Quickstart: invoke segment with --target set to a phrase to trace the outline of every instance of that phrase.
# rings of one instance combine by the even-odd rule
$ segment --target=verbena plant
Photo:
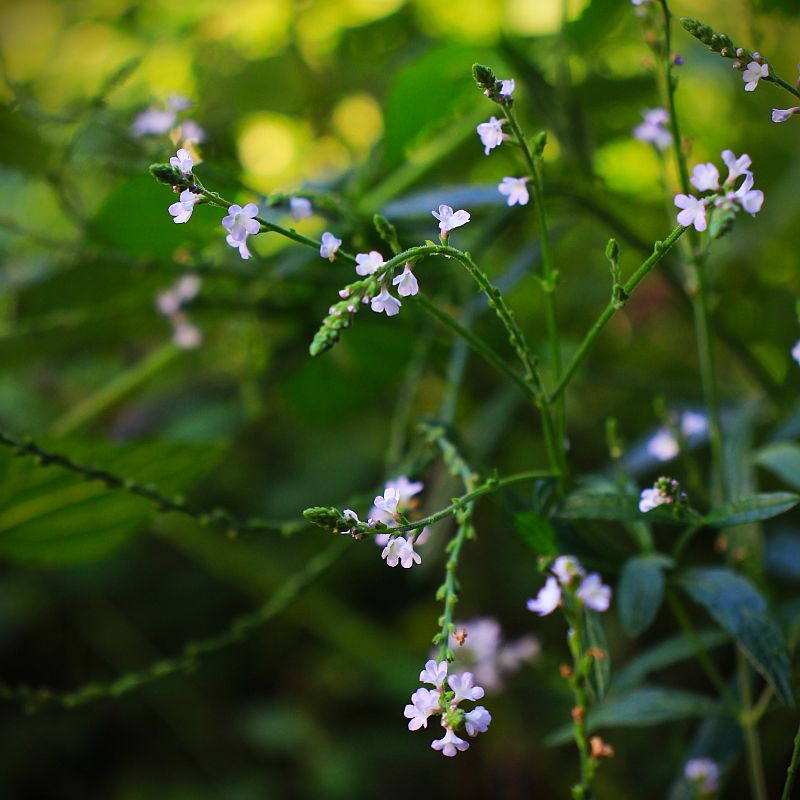
[[[184,122],[176,155],[149,168],[154,178],[178,194],[167,210],[177,224],[203,224],[192,217],[199,205],[218,209],[226,243],[248,262],[264,236],[281,236],[319,253],[318,270],[334,273],[341,285],[309,346],[310,356],[323,359],[365,314],[386,314],[386,326],[415,305],[470,349],[521,395],[536,418],[541,445],[525,471],[505,475],[473,464],[450,417],[417,420],[418,443],[392,462],[405,468],[390,475],[369,509],[320,505],[305,509],[304,520],[336,537],[261,608],[236,620],[220,635],[189,643],[179,655],[105,683],[91,683],[69,692],[1,683],[0,696],[35,712],[52,706],[70,708],[134,691],[150,682],[194,666],[200,658],[237,642],[283,610],[351,547],[373,548],[387,566],[409,569],[439,555],[425,543],[434,525],[451,519],[454,532],[444,548],[444,577],[436,595],[442,606],[429,652],[420,652],[420,682],[403,711],[409,730],[432,733],[431,747],[449,758],[468,749],[476,735],[491,732],[492,710],[474,671],[454,666],[478,631],[458,622],[459,567],[478,531],[473,512],[482,497],[515,493],[514,526],[528,547],[532,584],[539,569],[538,593],[526,602],[532,615],[562,614],[566,641],[560,673],[573,698],[566,727],[551,733],[551,745],[574,740],[579,764],[568,780],[573,798],[595,798],[596,773],[614,755],[613,728],[706,717],[713,721],[686,751],[675,796],[713,797],[721,793],[740,746],[722,734],[740,729],[752,798],[768,798],[759,731],[776,706],[796,706],[792,662],[796,637],[766,600],[761,563],[761,523],[795,508],[800,496],[790,491],[755,492],[738,464],[736,418],[721,403],[715,361],[713,244],[739,226],[750,226],[753,237],[769,208],[755,182],[750,156],[725,149],[719,163],[692,163],[685,137],[692,122],[681,119],[675,102],[683,60],[673,52],[670,10],[665,0],[634,0],[651,53],[660,106],[648,110],[633,135],[651,145],[665,170],[664,187],[671,223],[637,266],[623,267],[623,248],[611,237],[604,252],[610,276],[608,298],[575,346],[562,340],[558,298],[564,266],[557,262],[547,205],[546,134],[525,132],[516,114],[516,81],[477,63],[472,70],[476,87],[494,107],[475,132],[487,158],[499,148],[513,149],[519,160],[514,175],[498,175],[498,190],[515,215],[532,205],[540,258],[536,275],[543,320],[518,314],[479,253],[459,247],[463,227],[479,224],[478,214],[437,201],[431,209],[431,239],[409,245],[391,219],[376,212],[362,253],[348,244],[342,199],[318,190],[266,196],[239,206],[223,195],[212,165],[199,162],[199,132]],[[626,453],[619,421],[609,418],[605,434],[611,469],[601,474],[578,474],[573,454],[582,444],[569,436],[568,401],[574,382],[617,313],[636,300],[637,289],[659,269],[690,303],[704,407],[676,409],[660,404],[661,426],[643,448],[663,474],[644,486]],[[102,491],[136,494],[159,508],[233,535],[304,530],[300,518],[279,524],[218,509],[206,512],[154,484],[129,480],[121,469],[90,466],[77,457],[6,432],[0,442],[15,453],[97,483]],[[420,291],[433,271],[449,274],[463,271],[488,304],[509,342],[503,353],[446,298]],[[683,28],[738,69],[749,93],[764,80],[800,99],[800,90],[779,76],[768,59],[695,20],[683,18]],[[612,683],[605,617],[612,613],[627,636],[638,637],[650,630],[663,605],[670,612],[676,631],[626,664]],[[199,348],[203,336],[185,310],[201,290],[196,270],[190,270],[171,288],[159,294],[156,307],[171,323],[177,349]],[[800,447],[784,438],[755,447],[755,461],[792,489],[800,490]],[[692,657],[704,672],[714,693],[642,684],[644,675]],[[458,495],[440,508],[420,511],[421,474],[438,460],[462,486]],[[320,211],[343,224],[314,238],[278,223],[268,211],[288,206],[296,221]],[[138,135],[174,126],[177,108],[149,112],[137,120]],[[113,392],[94,408],[78,407],[57,432],[67,433],[114,400]],[[800,752],[800,730],[794,743],[782,798],[791,798]],[[717,558],[700,564],[692,543],[716,535]],[[610,531],[628,539],[631,548],[597,556]],[[698,630],[685,600],[701,606],[714,626]],[[709,652],[725,644],[735,653],[732,671]],[[791,122],[800,105],[772,111],[773,123]],[[616,576],[614,591],[606,582],[595,565]],[[709,445],[708,477],[698,455]],[[800,341],[786,357],[800,362]],[[599,218],[614,222],[599,200]],[[532,346],[531,329],[547,346]]]

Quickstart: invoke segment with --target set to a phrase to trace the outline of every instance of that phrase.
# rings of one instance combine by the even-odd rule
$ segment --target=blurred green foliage
[[[328,192],[336,201],[295,226],[309,237],[331,229],[354,251],[382,247],[370,220],[380,210],[396,224],[404,247],[435,235],[430,209],[442,203],[470,209],[474,223],[457,235],[501,287],[546,363],[532,209],[506,209],[494,186],[519,169],[508,147],[485,159],[473,127],[492,112],[469,76],[474,60],[517,79],[517,109],[529,133],[548,130],[545,171],[561,283],[558,308],[569,353],[608,300],[607,238],[618,238],[627,275],[674,224],[663,198],[676,186],[647,145],[630,137],[642,110],[658,104],[647,48],[627,0],[580,0],[562,5],[554,0],[310,0],[240,0],[236,3],[109,0],[33,0],[0,6],[0,358],[0,427],[170,494],[183,491],[193,508],[297,522],[304,506],[339,504],[365,512],[385,479],[416,466],[428,514],[462,491],[420,441],[414,420],[432,417],[455,427],[474,468],[505,473],[544,466],[543,443],[524,399],[409,302],[392,321],[364,312],[333,351],[312,361],[307,344],[350,272],[272,234],[256,237],[250,263],[225,246],[216,209],[199,207],[188,225],[175,226],[165,209],[173,199],[146,171],[175,152],[169,135],[134,137],[130,128],[138,113],[181,93],[195,102],[186,113],[207,131],[198,171],[209,186],[239,202],[278,192]],[[135,800],[403,797],[420,790],[438,797],[566,797],[575,766],[570,747],[549,748],[544,739],[566,722],[570,699],[556,668],[567,655],[559,620],[534,620],[523,605],[540,581],[528,542],[553,540],[529,490],[514,490],[476,506],[477,541],[464,548],[460,617],[497,616],[509,638],[535,631],[543,653],[491,700],[492,730],[454,764],[431,751],[425,736],[408,734],[402,712],[435,631],[447,522],[436,530],[420,569],[387,571],[371,542],[351,543],[346,558],[260,632],[183,673],[114,700],[25,717],[14,705],[0,706],[0,797]],[[140,669],[226,627],[231,619],[262,603],[329,540],[316,530],[229,537],[139,499],[5,451],[0,454],[0,677],[5,681],[66,689]],[[693,162],[715,160],[723,147],[750,154],[767,202],[757,221],[744,219],[711,250],[722,399],[737,432],[729,457],[750,490],[779,490],[794,468],[769,450],[752,459],[755,441],[797,439],[797,370],[787,353],[797,338],[799,179],[796,121],[772,126],[769,108],[787,104],[772,85],[745,96],[740,75],[677,29],[673,45],[685,58],[677,97]],[[574,471],[610,474],[603,427],[612,415],[634,454],[659,423],[657,398],[676,409],[702,406],[689,307],[657,271],[609,326],[568,394],[569,437]],[[646,667],[626,686],[643,692],[625,714],[656,706],[671,723],[648,733],[616,728],[610,737],[618,754],[600,773],[600,797],[659,797],[678,775],[694,734],[718,742],[721,756],[738,753],[737,730],[718,718],[694,724],[710,710],[683,690],[708,691],[707,681],[679,643],[660,651],[652,666],[665,690],[642,688]],[[800,20],[791,0],[676,2],[672,11],[700,17],[763,53],[793,80]],[[505,337],[466,277],[440,259],[418,270],[423,291],[505,353]],[[747,571],[783,613],[790,642],[797,637],[796,580],[780,553],[797,551],[797,512],[766,531],[767,574],[756,559]],[[186,272],[202,276],[201,294],[186,309],[204,337],[200,349],[180,351],[153,300]],[[633,547],[610,523],[601,542],[560,539],[613,582]],[[664,609],[637,641],[610,616],[608,633],[615,671],[673,629]],[[784,709],[763,730],[770,788],[781,785],[795,719]],[[745,781],[741,758],[733,757],[730,798]],[[716,558],[710,537],[694,543],[697,561]],[[633,469],[644,485],[656,466],[643,462]],[[731,668],[731,651],[715,648],[719,668]],[[292,227],[285,203],[268,213]],[[694,606],[698,626],[708,628],[711,619]]]

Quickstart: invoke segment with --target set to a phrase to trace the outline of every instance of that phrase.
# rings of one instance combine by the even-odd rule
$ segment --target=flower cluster
[[[179,201],[168,206],[168,213],[174,218],[174,222],[180,224],[188,222],[192,215],[195,205],[202,199],[202,195],[194,192],[190,188],[186,188],[181,191]],[[176,156],[170,158],[170,166],[186,178],[190,178],[194,164],[191,154],[186,149],[182,148],[177,151]]]
[[[698,758],[687,761],[684,768],[684,777],[693,784],[702,797],[711,797],[718,791],[720,772],[718,764],[713,760],[706,758]]]
[[[675,434],[669,428],[660,428],[646,444],[647,453],[659,461],[665,462],[671,460],[677,456],[679,451],[679,441]],[[686,411],[681,415],[679,423],[679,433],[686,439],[696,439],[706,435],[708,428],[708,421],[705,415],[694,411]]]
[[[638,140],[652,144],[660,151],[666,150],[672,144],[672,134],[668,128],[669,118],[668,112],[662,108],[654,108],[642,112],[644,122],[633,129],[633,136]]]
[[[179,347],[183,349],[195,349],[202,343],[202,334],[198,328],[189,321],[187,315],[182,311],[182,307],[196,297],[199,292],[201,283],[199,277],[192,275],[184,275],[170,289],[159,293],[156,297],[155,305],[159,312],[170,320],[173,328],[172,340]]]
[[[457,633],[453,634],[459,645],[454,651],[455,657],[450,666],[451,675],[468,671],[473,673],[476,679],[489,693],[502,691],[504,678],[514,673],[525,663],[534,660],[540,653],[540,643],[535,637],[528,635],[509,642],[504,641],[500,625],[496,619],[489,617],[483,617],[461,622],[453,622]]]
[[[516,204],[525,205],[529,202],[529,192],[527,187],[528,177],[519,178],[509,177],[504,177],[498,187],[498,191],[503,195],[507,197],[507,205],[510,207]]]
[[[750,169],[751,159],[746,153],[737,158],[731,150],[723,150],[721,156],[728,169],[728,176],[724,183],[720,186],[720,175],[716,165],[709,163],[696,165],[693,169],[691,183],[700,193],[709,192],[707,196],[698,198],[693,195],[677,194],[674,200],[675,206],[682,209],[677,216],[677,223],[687,227],[693,225],[699,233],[707,229],[707,208],[711,207],[716,221],[712,223],[711,235],[716,237],[728,231],[737,212],[742,208],[753,217],[761,209],[764,198],[763,191],[753,189],[753,175]],[[738,188],[734,188],[740,176],[744,178]]]
[[[602,583],[599,573],[588,574],[575,556],[566,555],[557,557],[550,568],[551,574],[547,579],[545,584],[536,597],[527,601],[527,609],[542,616],[548,615],[564,603],[565,595],[572,601],[583,607],[603,613],[609,608],[611,599],[611,589]]]
[[[426,727],[431,716],[440,716],[440,723],[445,732],[443,738],[433,741],[431,747],[449,758],[469,748],[469,742],[456,735],[463,726],[468,736],[473,737],[487,730],[493,718],[484,706],[478,705],[468,712],[458,706],[464,702],[474,702],[484,697],[484,689],[475,684],[474,675],[469,672],[447,675],[448,665],[446,661],[438,662],[432,659],[426,663],[419,677],[421,683],[434,686],[433,690],[421,687],[412,694],[410,704],[405,705],[404,716],[409,720],[408,727],[412,732]]]
[[[686,502],[686,495],[676,480],[662,476],[655,481],[652,488],[645,489],[640,493],[639,510],[643,514],[663,505],[670,505],[674,507],[678,507]]]

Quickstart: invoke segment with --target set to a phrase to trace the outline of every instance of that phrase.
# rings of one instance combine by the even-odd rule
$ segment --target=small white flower
[[[669,430],[661,429],[647,442],[647,452],[659,461],[668,461],[676,457],[679,451],[679,446],[678,442],[674,436]]]
[[[492,115],[489,121],[479,124],[476,129],[479,136],[484,147],[485,154],[488,155],[491,150],[501,144],[504,140],[509,138],[507,134],[503,133],[502,128],[503,124],[505,124],[505,120],[499,120]]]
[[[313,213],[312,204],[307,198],[301,197],[291,197],[289,201],[290,212],[293,219],[297,221],[310,217]]]
[[[408,724],[409,730],[414,731],[427,726],[427,721],[430,716],[438,711],[440,695],[439,691],[420,688],[411,695],[411,704],[406,705],[404,711],[404,716],[410,720]]]
[[[603,584],[600,575],[596,573],[590,573],[582,582],[577,592],[577,597],[581,600],[587,608],[600,612],[604,612],[608,610],[611,598],[611,588]]]
[[[400,301],[391,295],[384,284],[380,293],[371,300],[371,308],[374,312],[379,313],[385,312],[387,316],[392,316],[397,315],[402,304]]]
[[[443,753],[443,755],[450,757],[454,757],[458,751],[464,751],[469,748],[469,743],[457,736],[452,729],[447,728],[445,735],[442,739],[433,741],[431,745],[432,748]]]
[[[527,600],[527,609],[542,616],[550,615],[560,604],[562,598],[560,585],[555,577],[548,577],[544,586],[538,593],[536,598]]]
[[[688,781],[698,784],[702,794],[712,794],[718,790],[719,782],[719,765],[714,761],[707,758],[698,758],[688,760],[684,768],[684,774]]]
[[[416,295],[419,289],[417,280],[410,268],[410,264],[406,264],[403,273],[394,277],[391,283],[398,287],[397,290],[399,295],[404,297]]]
[[[704,199],[697,199],[693,195],[677,194],[674,199],[675,206],[683,210],[678,213],[677,218],[677,222],[681,225],[688,227],[693,224],[695,228],[698,232],[705,231],[707,226],[706,213],[706,203]]]
[[[509,79],[501,80],[501,86],[500,95],[507,98],[511,97],[515,89],[515,79]]]
[[[393,487],[387,487],[383,495],[376,496],[374,500],[374,506],[380,514],[387,516],[393,519],[397,513],[397,506],[400,499],[398,491]]]
[[[438,689],[441,689],[445,681],[447,675],[448,665],[447,661],[438,662],[433,659],[429,659],[420,674],[419,682],[432,685]]]
[[[510,207],[518,203],[520,205],[526,205],[529,200],[529,193],[527,187],[528,178],[524,178],[504,177],[498,187],[499,192],[507,197],[507,205]]]
[[[402,506],[408,504],[414,496],[420,493],[424,489],[424,484],[420,481],[409,481],[406,475],[401,475],[394,479],[387,481],[385,489],[394,489],[398,498],[398,505]]]
[[[192,102],[188,97],[178,94],[174,94],[167,97],[166,105],[169,110],[175,113],[186,110],[191,107]]]
[[[192,192],[188,189],[181,192],[179,201],[170,205],[168,209],[169,214],[173,217],[175,223],[186,223],[190,218],[193,212],[194,206],[201,197],[201,195]]]
[[[753,182],[753,178],[752,174],[747,174],[742,184],[734,194],[734,196],[738,201],[743,209],[753,217],[759,212],[763,204],[764,198],[763,190],[752,190]]]
[[[781,123],[789,120],[794,115],[800,113],[800,105],[786,109],[782,109],[772,108],[772,123]]]
[[[175,286],[175,291],[181,302],[186,303],[195,298],[199,292],[201,287],[201,280],[197,275],[189,274],[185,274],[179,279]]]
[[[703,435],[708,431],[708,419],[704,414],[692,411],[685,411],[681,417],[680,426],[683,436],[690,438]]]
[[[356,273],[361,276],[366,276],[374,274],[385,263],[381,254],[376,251],[370,251],[368,254],[360,253],[356,255]]]
[[[437,211],[431,212],[434,217],[439,220],[440,233],[444,236],[452,229],[465,225],[470,221],[470,214],[463,209],[456,212],[453,211],[452,207],[445,205],[440,205]]]
[[[200,346],[202,342],[202,333],[198,328],[187,320],[183,314],[176,314],[173,318],[173,335],[172,339],[175,345],[182,349],[194,349]]]
[[[463,674],[459,674],[450,675],[447,680],[450,687],[454,692],[453,702],[457,704],[462,701],[476,701],[482,698],[485,692],[483,688],[474,684],[474,675],[470,672],[464,672]]]
[[[697,164],[693,169],[691,180],[692,185],[700,192],[707,191],[715,191],[719,189],[719,171],[713,163]]]
[[[794,346],[791,352],[792,357],[800,366],[800,339]]]
[[[180,170],[184,175],[188,175],[192,172],[193,162],[191,154],[186,149],[182,148],[177,151],[177,155],[170,158],[170,165],[175,168]]]
[[[755,90],[758,84],[760,79],[769,77],[769,68],[768,64],[761,64],[756,61],[751,61],[743,72],[742,77],[745,83],[745,91],[751,92]]]
[[[474,737],[481,733],[486,732],[492,720],[491,714],[482,706],[477,706],[472,710],[464,715],[464,720],[466,731],[469,736]]]
[[[586,574],[584,569],[576,557],[569,555],[556,557],[551,569],[562,585],[569,585],[574,577],[581,577]]]
[[[203,142],[206,137],[206,132],[197,123],[192,120],[186,120],[179,125],[178,132],[178,140],[186,144],[198,144]]]
[[[249,234],[250,235],[258,233],[260,227],[259,223],[255,218],[259,211],[257,206],[253,203],[249,203],[243,207],[233,203],[228,209],[228,214],[222,220],[221,224],[229,232],[230,238],[237,242],[244,242]]]
[[[343,534],[348,534],[352,536],[357,536],[354,526],[361,523],[355,511],[351,509],[343,509],[342,513],[345,518],[345,520],[353,526],[346,530],[340,532]],[[360,538],[359,534],[358,538]]]
[[[672,140],[672,136],[670,132],[666,127],[669,121],[669,116],[667,111],[661,107],[644,111],[642,115],[645,121],[633,130],[633,136],[638,140],[653,144],[659,150],[666,150],[671,144]]]
[[[151,107],[137,115],[131,126],[131,133],[138,137],[148,135],[158,135],[167,133],[173,126],[176,119],[176,115],[174,111],[155,107]]]
[[[246,260],[250,258],[251,254],[247,246],[246,239],[242,241],[238,241],[234,236],[229,234],[226,238],[226,243],[230,246],[238,250],[241,258]]]
[[[332,262],[335,260],[335,255],[342,243],[342,241],[329,232],[324,232],[321,237],[320,256],[327,259]]]
[[[731,150],[725,150],[720,154],[729,171],[728,177],[725,182],[727,186],[734,184],[738,177],[750,175],[751,158],[746,153],[737,158]]]
[[[411,568],[413,564],[421,564],[421,556],[414,551],[413,544],[407,539],[402,536],[396,536],[391,538],[386,546],[382,551],[381,558],[385,560],[388,566],[395,567],[399,564],[406,569]]]
[[[656,488],[647,488],[641,492],[639,504],[639,512],[646,513],[657,507],[668,503],[670,501]]]

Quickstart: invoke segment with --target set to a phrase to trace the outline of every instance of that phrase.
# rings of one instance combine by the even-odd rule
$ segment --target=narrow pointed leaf
[[[736,500],[713,510],[703,518],[703,524],[718,528],[739,525],[768,519],[784,513],[790,510],[800,502],[800,495],[792,493],[779,492],[758,494]]]

